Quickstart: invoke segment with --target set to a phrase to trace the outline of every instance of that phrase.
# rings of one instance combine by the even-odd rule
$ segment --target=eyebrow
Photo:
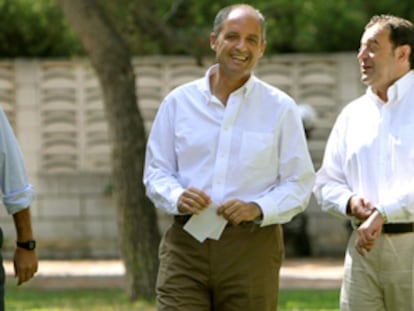
[[[368,39],[365,43],[361,41],[360,44],[360,45],[375,44],[379,45],[379,41],[376,39]]]

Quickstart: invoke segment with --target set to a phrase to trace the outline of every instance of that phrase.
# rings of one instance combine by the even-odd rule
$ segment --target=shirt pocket
[[[405,157],[412,161],[414,158],[414,124],[406,124],[408,125],[404,125],[400,126],[398,133],[398,140],[397,138],[399,148],[398,148],[404,156]]]
[[[274,152],[274,135],[270,133],[244,132],[242,136],[240,150],[240,160],[243,166],[248,166],[254,168],[265,168],[270,165],[272,160],[272,156]]]

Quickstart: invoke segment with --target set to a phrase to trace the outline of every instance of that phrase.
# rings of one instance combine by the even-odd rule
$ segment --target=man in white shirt
[[[144,177],[147,194],[156,206],[176,216],[173,224],[164,235],[160,248],[160,265],[157,283],[157,298],[158,310],[200,311],[205,310],[276,311],[279,275],[284,249],[280,223],[286,223],[307,207],[314,180],[314,170],[308,151],[300,116],[295,103],[288,95],[256,78],[252,72],[266,45],[264,18],[260,12],[248,5],[235,5],[224,8],[217,14],[210,40],[211,48],[216,52],[217,64],[210,67],[204,78],[179,87],[166,96],[155,119],[148,141]]]
[[[35,248],[36,244],[33,235],[29,207],[34,197],[34,191],[28,181],[22,155],[17,141],[10,125],[3,110],[0,107],[0,185],[3,203],[9,214],[13,215],[13,219],[17,235],[16,248],[14,256],[14,265],[15,275],[18,285],[31,279],[37,270],[38,264]],[[5,275],[1,253],[1,248],[3,240],[3,235],[0,227],[0,311],[4,310],[4,291]]]
[[[368,86],[366,93],[345,107],[337,119],[328,141],[322,166],[318,172],[314,192],[323,209],[337,215],[350,218],[355,229],[351,235],[346,254],[344,277],[341,292],[341,310],[378,310],[399,311],[414,310],[414,179],[414,28],[411,22],[394,16],[382,15],[373,17],[367,25],[362,37],[358,58],[363,82]]]

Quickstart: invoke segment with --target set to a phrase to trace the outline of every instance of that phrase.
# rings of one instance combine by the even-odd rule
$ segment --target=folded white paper
[[[221,216],[217,215],[217,211],[218,205],[212,204],[199,214],[197,215],[193,215],[187,222],[183,228],[196,239],[201,243],[205,241],[205,239],[209,238],[217,240],[219,239],[228,221]]]

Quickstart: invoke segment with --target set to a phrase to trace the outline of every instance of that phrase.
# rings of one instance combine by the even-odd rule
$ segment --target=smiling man
[[[414,310],[414,138],[414,25],[409,21],[395,16],[381,15],[373,17],[367,25],[362,36],[358,57],[362,80],[368,87],[366,93],[346,106],[340,114],[333,128],[326,147],[323,163],[317,174],[315,194],[324,209],[337,215],[351,219],[354,227],[347,249],[341,296],[341,311],[375,310],[382,311],[401,311]]]
[[[314,181],[314,170],[308,151],[302,123],[296,104],[288,95],[256,78],[252,72],[266,47],[265,22],[261,13],[249,5],[235,5],[224,8],[217,14],[209,44],[216,55],[217,63],[207,70],[205,77],[179,87],[166,96],[159,109],[148,139],[144,177],[147,194],[157,207],[174,215],[174,222],[164,235],[160,247],[160,264],[157,283],[157,300],[158,310],[196,311],[200,310],[231,311],[274,311],[277,307],[279,273],[284,253],[281,225],[306,208]]]

